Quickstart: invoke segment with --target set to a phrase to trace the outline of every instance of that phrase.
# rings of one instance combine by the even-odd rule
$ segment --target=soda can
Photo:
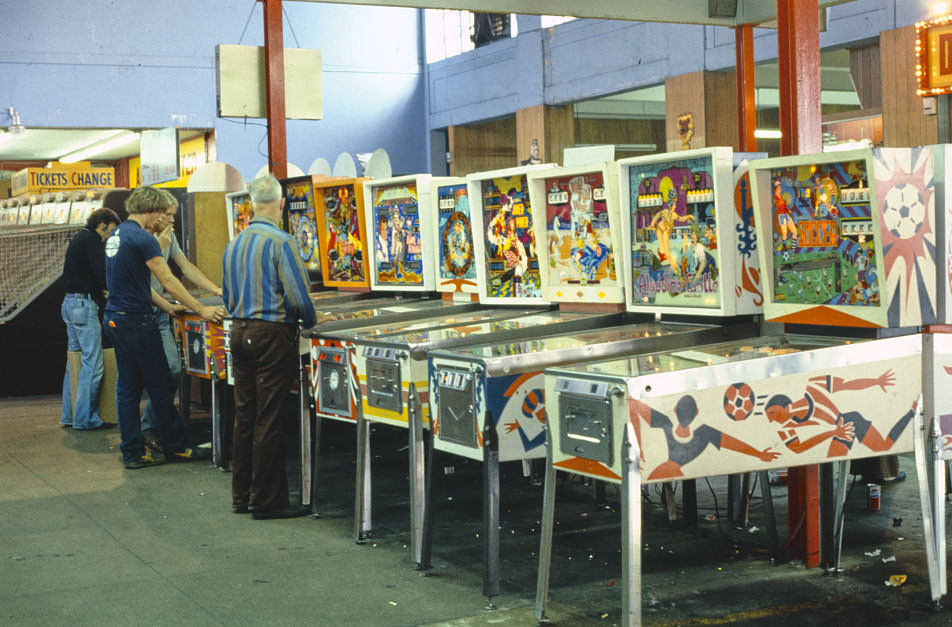
[[[868,498],[867,500],[868,510],[873,511],[879,511],[881,506],[881,485],[871,483],[867,485]]]

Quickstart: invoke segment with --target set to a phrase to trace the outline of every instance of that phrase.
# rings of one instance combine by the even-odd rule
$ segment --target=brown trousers
[[[281,418],[284,405],[297,374],[298,343],[296,325],[244,319],[236,319],[233,323],[230,340],[235,382],[234,388],[235,410],[232,483],[233,505],[248,503],[257,512],[288,507],[288,488],[285,468],[287,437]]]

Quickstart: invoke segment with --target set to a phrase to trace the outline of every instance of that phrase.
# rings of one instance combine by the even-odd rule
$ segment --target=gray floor
[[[374,434],[375,525],[372,540],[362,547],[352,541],[353,428],[339,423],[325,424],[318,519],[260,521],[230,513],[230,475],[201,462],[127,471],[119,463],[117,431],[76,432],[58,427],[58,397],[0,398],[0,623],[35,625],[243,625],[247,624],[382,625],[535,625],[533,616],[540,489],[523,478],[519,464],[503,467],[501,594],[490,611],[482,594],[481,469],[478,463],[439,455],[435,462],[433,570],[426,576],[409,568],[405,434],[382,426]],[[760,501],[753,500],[750,528],[742,529],[723,520],[723,481],[699,482],[699,528],[692,532],[666,520],[654,486],[646,492],[644,618],[649,625],[929,625],[952,624],[952,612],[932,609],[922,548],[922,532],[911,458],[901,459],[911,480],[884,489],[882,511],[866,512],[864,487],[850,493],[842,577],[828,577],[797,562],[769,560]],[[594,502],[590,486],[564,476],[558,499],[550,615],[556,625],[612,625],[621,620],[618,494],[610,486],[603,503]],[[784,526],[785,489],[774,488],[774,501]],[[909,577],[902,588],[887,588],[883,582],[894,573]],[[198,411],[193,426],[198,433],[207,427]]]

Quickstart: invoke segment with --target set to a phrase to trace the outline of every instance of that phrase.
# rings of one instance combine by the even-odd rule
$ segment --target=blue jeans
[[[182,366],[175,337],[172,328],[170,316],[158,308],[153,308],[155,320],[162,339],[163,347],[171,375],[175,382],[177,388],[181,372]],[[143,411],[141,421],[141,428],[143,432],[156,430],[156,421],[155,414],[150,396]]]
[[[183,451],[188,445],[186,429],[174,406],[173,400],[176,384],[171,375],[159,331],[152,313],[122,313],[107,311],[105,317],[106,331],[115,348],[117,369],[117,411],[120,434],[120,448],[124,463],[136,460],[144,453],[139,414],[139,404],[144,387],[148,392],[155,412],[157,436],[164,452],[168,454]]]
[[[61,306],[61,315],[66,325],[68,341],[67,349],[71,351],[81,351],[81,368],[77,383],[75,408],[72,404],[68,363],[64,378],[62,392],[62,407],[60,423],[64,425],[71,425],[76,429],[93,429],[102,424],[99,413],[99,393],[104,371],[101,328],[98,316],[98,305],[85,295],[67,294]]]

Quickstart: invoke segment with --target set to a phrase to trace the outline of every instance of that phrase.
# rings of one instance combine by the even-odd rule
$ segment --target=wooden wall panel
[[[666,115],[666,134],[665,151],[669,152],[683,150],[683,143],[678,131],[678,118],[685,114],[691,114],[694,119],[694,131],[691,140],[691,148],[698,148],[707,146],[705,138],[706,133],[704,99],[704,71],[699,71],[672,77],[666,78],[665,83]]]
[[[736,75],[732,72],[713,72],[699,71],[669,78],[665,80],[666,110],[666,151],[677,151],[685,148],[679,131],[678,120],[680,116],[690,113],[694,119],[694,132],[689,144],[691,148],[714,146],[733,146],[736,150],[739,146],[736,83]]]
[[[516,120],[514,116],[463,126],[453,126],[448,128],[448,145],[453,157],[449,173],[454,176],[464,176],[471,173],[504,168],[513,167],[518,164],[516,148]]]
[[[195,192],[189,207],[193,213],[189,222],[195,230],[189,234],[193,236],[194,247],[192,248],[190,261],[194,264],[216,285],[220,285],[222,273],[222,260],[228,240],[228,227],[224,192]]]
[[[937,117],[923,115],[922,100],[915,92],[916,86],[914,62],[915,26],[908,26],[880,33],[880,54],[882,78],[883,145],[889,147],[907,147],[937,143]]]
[[[528,108],[517,110],[515,115],[516,137],[516,155],[518,163],[530,159],[532,139],[536,139],[539,145],[538,152],[538,159],[544,160],[546,153],[546,117],[545,106],[541,104]]]
[[[878,43],[858,48],[849,49],[850,61],[850,71],[852,80],[855,87],[863,109],[873,109],[882,107],[882,97],[883,93],[881,51]]]
[[[546,106],[546,129],[544,150],[540,150],[540,156],[544,162],[555,163],[563,163],[563,157],[564,149],[576,146],[574,110],[572,105],[558,107]]]
[[[666,151],[665,144],[665,120],[642,119],[576,118],[574,122],[576,144],[652,144],[656,146],[655,150],[639,152],[621,151],[616,148],[616,158],[642,155]]]
[[[704,123],[705,131],[704,144],[694,144],[694,147],[709,146],[732,146],[735,150],[739,150],[738,111],[736,76],[734,72],[704,72]]]

